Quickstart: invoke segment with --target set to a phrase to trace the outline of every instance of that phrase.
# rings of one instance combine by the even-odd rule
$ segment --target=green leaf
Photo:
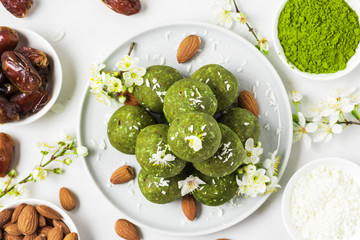
[[[299,118],[297,114],[292,114],[293,122],[297,123],[298,125],[299,123]]]
[[[359,107],[359,105],[356,105],[353,111],[351,112],[354,117],[358,120],[360,120],[360,116],[358,111]]]

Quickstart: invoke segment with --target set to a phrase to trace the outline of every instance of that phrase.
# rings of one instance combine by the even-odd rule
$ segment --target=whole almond
[[[125,183],[133,179],[134,177],[134,171],[132,167],[126,165],[117,169],[112,175],[110,179],[110,182],[113,184],[118,184]]]
[[[76,206],[76,199],[73,193],[68,189],[63,187],[64,188],[61,188],[59,192],[59,196],[60,202],[62,206],[65,210],[70,211],[74,210]]]
[[[10,221],[13,213],[14,211],[14,209],[5,209],[0,212],[0,227],[2,227]]]
[[[23,240],[23,237],[21,236],[11,235],[7,233],[4,233],[4,235],[2,239],[5,240]]]
[[[68,234],[67,234],[63,240],[78,240],[78,236],[77,233],[73,232]]]
[[[18,225],[19,224],[14,223],[16,224],[11,224],[7,226],[4,230],[6,232],[11,235],[22,235],[22,232],[19,230]]]
[[[41,234],[37,236],[34,240],[46,240],[46,236],[42,234]]]
[[[27,205],[21,212],[18,218],[18,220],[17,222],[19,230],[25,235],[30,235],[34,233],[37,230],[38,226],[38,214],[34,206],[30,205]]]
[[[257,118],[259,114],[259,111],[257,103],[255,98],[249,91],[245,90],[243,91],[242,91],[238,97],[238,106],[247,110],[254,114]]]
[[[39,227],[43,227],[46,226],[46,220],[44,216],[39,214]]]
[[[19,205],[15,208],[15,209],[12,215],[11,222],[14,223],[17,221],[19,216],[21,212],[25,207],[28,204],[23,203]]]
[[[49,226],[44,226],[46,227],[41,228],[39,234],[40,235],[44,235],[46,237],[48,235],[49,231],[53,229],[53,228]]]
[[[62,229],[58,226],[56,226],[50,230],[47,235],[47,239],[50,240],[63,240],[63,233]]]
[[[60,220],[62,219],[62,217],[58,212],[51,208],[47,206],[43,205],[39,205],[35,207],[39,214],[40,214],[47,218],[51,219]]]
[[[59,226],[63,231],[64,236],[68,235],[70,233],[70,229],[68,227],[63,221],[59,220],[53,220],[53,223],[54,227],[57,226]]]
[[[185,216],[191,221],[192,221],[196,218],[197,212],[197,205],[196,201],[193,196],[189,195],[182,197],[182,209]]]
[[[125,219],[118,219],[115,224],[115,230],[118,235],[123,238],[127,240],[138,240],[140,239],[140,235],[137,229],[134,224]]]
[[[183,40],[180,44],[177,51],[177,57],[178,63],[184,63],[191,59],[197,52],[199,49],[201,42],[200,37],[195,35],[190,35],[183,39]]]
[[[35,233],[33,234],[24,236],[23,240],[35,240],[36,239],[38,235]]]

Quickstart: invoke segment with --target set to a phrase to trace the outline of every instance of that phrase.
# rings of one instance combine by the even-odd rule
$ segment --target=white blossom
[[[294,90],[290,92],[289,95],[290,98],[292,102],[296,102],[294,103],[300,102],[303,97],[303,94],[301,92],[297,91],[294,91]]]
[[[215,8],[215,17],[216,23],[223,26],[227,28],[229,28],[233,25],[232,8],[229,0],[219,0],[215,1],[214,10]]]
[[[192,135],[193,136],[188,136],[184,138],[185,141],[189,141],[189,147],[193,149],[196,152],[202,149],[202,141],[200,137]]]
[[[120,71],[129,71],[133,68],[137,67],[139,60],[138,58],[132,58],[128,55],[125,55],[121,60],[121,61],[116,64]]]
[[[77,153],[77,155],[82,156],[84,157],[88,155],[88,149],[84,146],[80,146],[82,145],[78,146],[76,151]]]
[[[299,140],[303,140],[306,147],[310,148],[312,140],[308,134],[309,133],[314,133],[317,129],[317,124],[313,123],[310,123],[306,124],[306,121],[304,116],[303,113],[299,112],[298,113],[299,122],[298,124],[294,123],[294,130],[293,128],[294,137],[293,142],[298,142]]]
[[[129,87],[135,84],[139,86],[143,84],[143,76],[144,76],[146,72],[145,68],[139,67],[135,67],[133,68],[132,68],[128,71],[123,73],[124,83],[126,87]]]
[[[259,37],[260,40],[258,41],[258,45],[261,51],[266,52],[270,51],[269,50],[269,44],[267,40],[268,39],[266,39],[263,37]]]
[[[187,194],[191,193],[199,189],[200,187],[200,185],[206,184],[206,183],[196,176],[191,175],[184,180],[178,181],[178,188],[181,189],[181,195],[183,196]]]
[[[238,194],[243,194],[247,196],[255,197],[258,195],[264,194],[266,191],[266,183],[270,182],[270,178],[266,175],[266,171],[263,169],[259,169],[249,174],[247,173],[243,174],[242,180],[241,180],[237,178],[236,180],[239,187]]]
[[[66,133],[66,132],[62,130],[57,132],[58,137],[58,141],[63,142],[66,144],[70,144],[73,140],[71,136]]]
[[[256,171],[257,169],[255,165],[251,164],[244,166],[244,171],[249,174]]]
[[[327,123],[321,122],[320,124],[319,122],[318,130],[314,138],[314,142],[320,142],[324,141],[326,143],[332,140],[332,135],[335,134],[339,134],[341,133],[343,129],[341,125],[340,124],[332,123]]]
[[[47,176],[47,172],[44,168],[39,165],[38,165],[36,166],[35,166],[32,172],[32,175],[35,181],[39,181],[44,180]]]
[[[252,138],[250,138],[246,140],[245,145],[246,155],[244,161],[245,164],[255,164],[259,162],[261,154],[263,153],[263,149],[259,146],[255,146],[254,141]]]
[[[50,145],[45,142],[38,142],[37,145],[38,150],[42,152],[50,152],[48,153],[55,152],[56,150],[56,148],[55,147]]]
[[[152,157],[148,160],[152,163],[154,163],[154,165],[159,165],[168,166],[170,161],[171,162],[173,161],[177,158],[173,155],[169,153],[167,155],[166,153],[167,149],[166,147],[163,151],[159,146],[158,149],[156,153],[152,154]]]
[[[275,191],[276,191],[277,188],[281,188],[282,187],[278,184],[279,182],[279,181],[278,177],[274,176],[269,176],[270,180],[270,182],[266,187],[266,193],[271,193]]]
[[[277,150],[273,151],[275,152],[269,154],[270,156],[270,158],[268,158],[264,161],[263,165],[266,170],[268,176],[272,176],[276,174],[277,172],[277,167],[279,163],[279,158],[275,155],[277,155]]]

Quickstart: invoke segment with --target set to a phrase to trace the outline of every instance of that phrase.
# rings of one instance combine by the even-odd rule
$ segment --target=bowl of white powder
[[[282,200],[282,217],[287,230],[294,240],[351,240],[360,239],[360,166],[348,160],[336,158],[324,158],[310,162],[302,167],[292,176],[285,189]]]

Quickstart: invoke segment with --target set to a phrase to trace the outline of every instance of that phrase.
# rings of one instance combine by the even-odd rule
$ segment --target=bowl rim
[[[62,87],[63,80],[63,76],[62,65],[60,59],[52,45],[46,39],[36,32],[27,28],[19,27],[10,27],[17,32],[22,34],[26,36],[32,35],[32,36],[41,40],[41,44],[45,45],[46,49],[47,49],[46,54],[50,56],[53,60],[53,78],[52,80],[57,82],[52,86],[52,92],[51,97],[48,103],[38,112],[30,116],[15,122],[4,123],[3,125],[11,127],[16,126],[21,126],[29,124],[34,122],[43,117],[53,106],[56,102],[60,94]]]
[[[72,232],[76,232],[78,235],[78,239],[80,240],[80,234],[76,226],[76,225],[68,213],[67,213],[62,209],[56,205],[50,202],[41,199],[31,198],[22,198],[24,199],[19,199],[8,203],[4,205],[2,209],[15,208],[22,203],[30,204],[35,205],[45,205],[54,209],[55,210],[63,217],[62,222],[63,220],[69,228],[71,233]]]
[[[312,160],[301,167],[292,175],[290,179],[286,185],[281,201],[281,214],[283,222],[288,233],[293,240],[304,240],[300,233],[296,228],[291,222],[289,208],[290,210],[290,199],[292,191],[299,178],[312,171],[313,170],[318,168],[322,166],[335,167],[344,171],[352,175],[356,179],[360,182],[360,175],[357,176],[350,172],[349,169],[360,172],[360,166],[354,162],[343,158],[335,157],[325,157],[314,160]],[[360,234],[359,230],[354,237],[358,236]],[[353,239],[358,239],[357,237]]]
[[[283,64],[293,72],[300,76],[311,80],[322,81],[326,81],[338,79],[348,74],[354,70],[360,63],[360,41],[355,53],[349,60],[346,64],[346,68],[337,72],[333,73],[325,73],[319,74],[313,73],[309,73],[301,71],[292,64],[288,62],[286,56],[285,58],[284,52],[282,46],[278,37],[278,21],[281,13],[284,7],[288,0],[281,0],[281,3],[274,16],[272,29],[273,29],[272,33],[273,41],[276,53],[280,59]],[[360,2],[358,1],[350,0],[345,2],[357,13],[360,24]],[[357,8],[352,7],[353,4],[357,4]]]

